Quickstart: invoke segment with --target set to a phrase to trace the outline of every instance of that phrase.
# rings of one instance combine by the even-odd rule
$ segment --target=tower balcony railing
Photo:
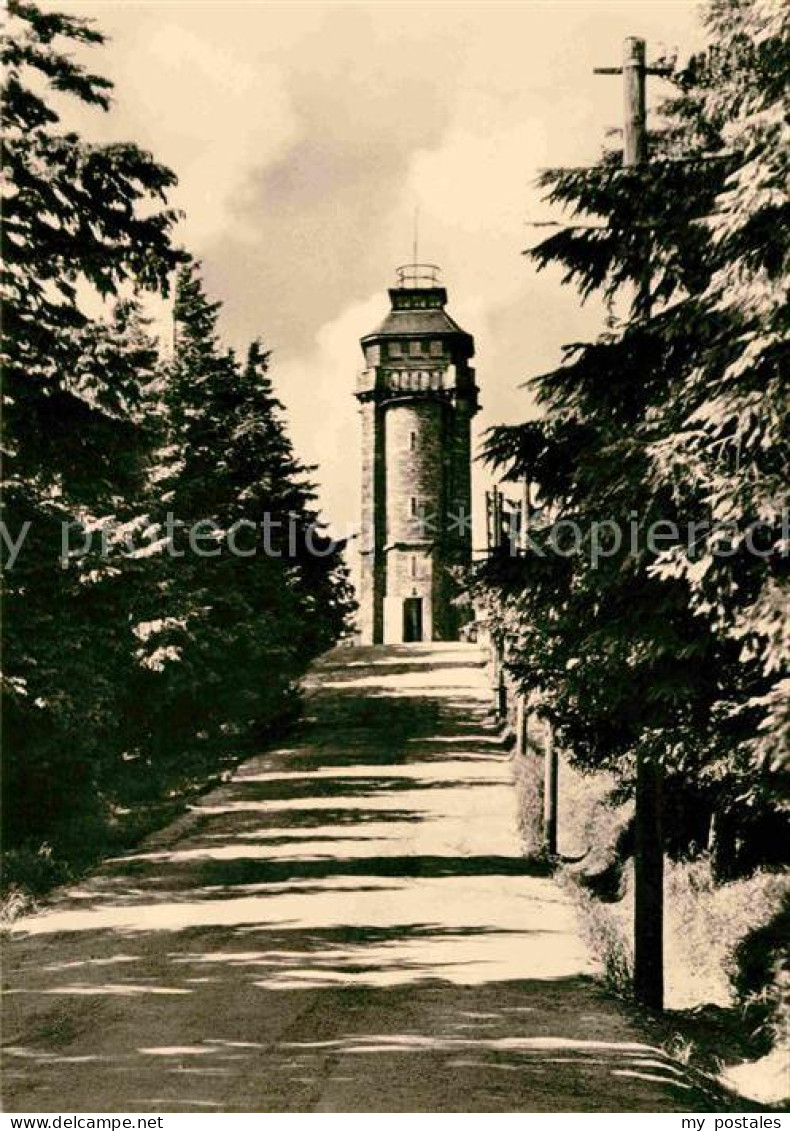
[[[445,392],[459,390],[459,377],[457,367],[453,364],[430,368],[424,367],[404,366],[397,368],[371,367],[358,371],[356,379],[356,394],[371,392],[378,388],[383,392],[408,394],[432,392]]]
[[[431,391],[435,392],[454,389],[456,385],[456,369],[454,365],[430,368],[405,367],[394,369],[384,369],[383,374],[383,385],[386,390],[393,392],[414,393]]]
[[[405,288],[429,289],[442,286],[440,267],[431,264],[411,263],[396,268],[397,288]]]

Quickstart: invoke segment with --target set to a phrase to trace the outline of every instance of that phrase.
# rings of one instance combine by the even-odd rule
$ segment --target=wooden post
[[[624,103],[623,162],[626,167],[644,163],[648,160],[646,127],[645,40],[635,37],[627,37],[624,42],[623,65],[624,91]]]
[[[664,986],[663,969],[663,873],[662,772],[659,763],[639,751],[637,755],[635,797],[634,998],[642,1005],[657,1010],[663,1009]],[[648,159],[646,124],[646,75],[645,40],[630,37],[625,40],[623,60],[624,102],[624,141],[623,160],[626,167],[644,165]],[[648,316],[650,311],[649,245],[644,247],[644,270],[637,286],[635,313]]]
[[[508,701],[507,692],[507,688],[505,676],[504,663],[500,661],[499,668],[499,678],[497,688],[497,713],[500,720],[504,722],[507,718]]]
[[[499,681],[499,672],[500,664],[499,647],[494,637],[490,636],[490,643],[492,659],[491,674],[491,682],[490,684],[492,692],[496,692]]]
[[[637,755],[635,797],[634,995],[638,1003],[657,1010],[663,1009],[663,887],[662,766],[640,750]],[[596,68],[596,74],[622,74],[624,95],[623,163],[627,168],[648,163],[646,119],[646,74],[668,75],[672,68],[647,66],[645,40],[631,36],[624,41],[623,68]],[[637,282],[633,311],[634,316],[649,317],[651,305],[650,280],[650,240],[645,231],[642,256],[643,270]]]
[[[558,843],[558,756],[554,741],[553,726],[546,722],[546,739],[544,763],[544,846],[546,853],[550,856],[556,856]]]
[[[526,756],[528,749],[528,718],[527,701],[526,697],[523,693],[519,693],[517,697],[516,706],[516,739],[515,752],[517,756]]]
[[[525,553],[529,548],[530,527],[531,511],[530,488],[530,480],[526,476],[523,482],[522,493],[521,540],[521,548]]]
[[[495,714],[498,721],[505,721],[507,714],[507,691],[505,679],[504,656],[504,644],[492,637],[493,664],[492,677],[492,689],[494,693],[495,705]]]
[[[663,1009],[664,985],[663,957],[663,847],[661,794],[662,790],[662,767],[640,751],[637,756],[636,794],[635,799],[635,892],[634,915],[634,996],[640,1004],[655,1010]]]

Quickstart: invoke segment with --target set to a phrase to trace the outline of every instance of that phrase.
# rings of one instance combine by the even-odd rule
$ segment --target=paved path
[[[711,1111],[712,1103],[677,1066],[656,1050],[624,1008],[599,990],[565,895],[521,858],[509,761],[485,719],[490,700],[480,653],[470,645],[338,650],[318,665],[310,680],[306,716],[287,747],[248,761],[230,783],[134,853],[107,863],[78,889],[68,890],[48,911],[16,923],[6,956],[6,1109],[28,1111],[372,1111]]]

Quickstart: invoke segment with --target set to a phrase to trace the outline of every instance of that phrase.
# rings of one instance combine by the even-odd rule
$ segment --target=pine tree
[[[124,299],[105,322],[94,321],[74,332],[75,358],[70,387],[85,399],[80,430],[69,459],[70,487],[68,495],[54,486],[49,515],[42,503],[31,514],[29,534],[5,585],[4,647],[10,686],[5,712],[4,823],[7,843],[56,841],[59,852],[91,855],[89,821],[96,821],[95,834],[100,838],[127,743],[118,710],[123,691],[133,673],[135,642],[131,634],[139,569],[127,556],[126,542],[132,534],[138,537],[147,524],[143,504],[152,425],[147,409],[147,389],[156,372],[157,352],[137,304]],[[105,402],[101,411],[92,410],[92,391],[99,386]],[[48,468],[43,466],[34,484],[46,483]]]
[[[569,347],[562,367],[534,381],[544,417],[521,427],[496,429],[488,438],[488,458],[513,478],[530,478],[544,508],[532,521],[533,552],[521,559],[497,558],[481,571],[479,587],[500,633],[509,635],[512,671],[555,724],[560,741],[583,769],[611,768],[631,790],[637,753],[665,767],[668,850],[684,854],[707,841],[714,811],[720,875],[780,854],[777,750],[786,747],[787,708],[779,659],[787,631],[786,549],[781,542],[782,481],[788,470],[781,439],[786,430],[786,245],[777,251],[775,230],[786,215],[786,160],[777,104],[787,64],[787,14],[760,0],[712,6],[709,18],[717,43],[675,76],[676,94],[667,102],[668,128],[652,138],[652,158],[647,167],[621,169],[615,152],[591,170],[551,170],[542,179],[550,201],[570,209],[570,224],[531,252],[539,266],[559,263],[583,296],[599,292],[613,302],[643,284],[645,246],[650,246],[650,300],[634,316],[612,321],[598,340]],[[672,545],[646,546],[646,532],[662,522],[709,532]],[[549,543],[561,522],[582,531],[583,543],[560,555]],[[764,557],[747,552],[744,533],[755,519],[763,520]],[[717,520],[733,523],[733,553],[723,553],[722,533],[709,529]],[[597,522],[605,554],[594,563],[589,539]],[[628,545],[634,519],[639,523],[638,547]]]
[[[311,539],[323,549],[321,534],[315,535],[314,490],[287,437],[281,405],[273,393],[266,350],[254,342],[243,368],[219,346],[217,327],[219,304],[207,300],[196,264],[192,264],[179,274],[175,303],[176,351],[165,375],[165,398],[168,426],[160,472],[156,476],[158,522],[163,530],[169,519],[172,549],[163,555],[157,592],[162,608],[152,607],[143,627],[142,692],[136,694],[137,702],[153,704],[154,714],[135,726],[151,734],[151,759],[161,762],[166,753],[190,749],[200,765],[204,752],[222,749],[235,754],[280,722],[294,700],[296,682],[312,657],[335,641],[348,612],[348,595],[338,547],[320,558],[310,552]]]
[[[722,703],[721,711],[749,718],[751,736],[733,760],[741,794],[748,795],[790,767],[790,680],[786,669],[790,646],[790,578],[788,574],[788,437],[790,433],[790,308],[787,297],[790,274],[790,124],[788,120],[786,84],[790,61],[790,11],[781,3],[754,0],[732,4],[714,3],[706,18],[718,48],[705,81],[695,90],[703,117],[721,128],[722,141],[738,159],[701,226],[707,245],[711,273],[699,298],[701,316],[715,332],[672,396],[667,410],[677,427],[652,445],[655,475],[671,482],[677,498],[701,497],[712,525],[727,525],[734,553],[722,558],[711,551],[717,535],[705,531],[695,554],[660,555],[659,569],[664,578],[682,577],[689,587],[693,610],[710,622],[717,636],[736,642],[742,667],[754,674],[742,693]]]
[[[202,785],[229,751],[235,754],[282,721],[294,704],[296,681],[314,655],[337,639],[350,604],[340,552],[321,532],[307,469],[295,458],[268,372],[268,354],[255,343],[243,370],[217,339],[217,305],[207,301],[195,266],[181,271],[175,305],[177,345],[173,361],[162,364],[136,295],[145,290],[166,292],[169,275],[184,258],[169,242],[176,215],[163,204],[175,177],[134,145],[95,146],[62,129],[57,114],[37,92],[42,84],[106,111],[111,87],[65,54],[68,43],[101,44],[102,36],[88,23],[14,0],[4,53],[7,169],[5,300],[5,543],[24,531],[25,541],[6,577],[4,614],[5,698],[4,830],[7,847],[23,853],[51,843],[58,859],[84,863],[106,846],[118,807],[156,801],[193,781]],[[264,520],[277,524],[272,553],[247,555],[243,535]],[[86,290],[116,300],[107,318],[90,318],[80,302]]]
[[[109,298],[125,287],[161,290],[178,257],[169,241],[175,214],[163,205],[174,175],[132,144],[92,145],[63,128],[48,96],[54,92],[106,111],[112,85],[74,62],[67,53],[72,44],[99,45],[103,37],[89,23],[14,0],[3,46],[6,192],[4,211],[5,257],[2,279],[4,310],[4,522],[11,539],[28,532],[14,566],[6,570],[4,604],[4,717],[7,745],[4,779],[4,812],[7,843],[39,842],[85,808],[100,808],[101,767],[118,754],[117,689],[124,652],[121,594],[98,553],[61,567],[61,531],[81,527],[96,531],[134,493],[145,448],[140,419],[141,387],[152,353],[130,306],[117,308],[112,324],[90,320],[79,300],[87,290]],[[84,827],[78,837],[91,840]]]

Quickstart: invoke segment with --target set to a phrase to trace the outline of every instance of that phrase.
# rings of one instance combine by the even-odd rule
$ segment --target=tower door
[[[414,597],[404,598],[403,607],[403,641],[407,643],[423,641],[423,605],[422,598]]]

